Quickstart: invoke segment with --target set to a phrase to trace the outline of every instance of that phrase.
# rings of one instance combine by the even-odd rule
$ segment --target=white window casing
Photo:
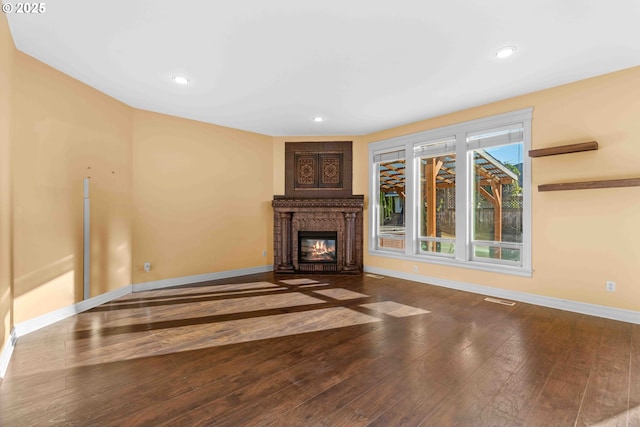
[[[530,159],[527,154],[531,145],[531,124],[533,107],[515,111],[371,143],[369,147],[369,178],[371,199],[369,213],[369,253],[373,255],[461,267],[530,277],[532,272],[531,257],[531,176]],[[481,153],[479,159],[484,161],[484,150],[518,143],[522,144],[522,243],[473,239],[473,187],[471,183],[474,173],[474,153]],[[455,236],[451,238],[421,236],[419,223],[421,215],[420,170],[417,166],[422,158],[436,157],[455,153]],[[380,214],[380,175],[377,164],[388,161],[405,160],[404,180],[405,199],[404,214],[404,248],[378,248]],[[455,255],[421,250],[421,242],[455,243]],[[519,251],[519,260],[502,259],[502,252],[498,252],[497,258],[490,258],[476,255],[476,248],[494,248],[496,251]],[[500,161],[494,161],[492,167],[500,173],[515,175],[503,166]]]

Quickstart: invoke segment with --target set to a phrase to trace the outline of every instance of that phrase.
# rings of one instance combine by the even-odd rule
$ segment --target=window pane
[[[473,191],[474,197],[473,204],[473,240],[484,242],[474,247],[474,256],[480,258],[497,259],[520,262],[520,245],[501,245],[500,242],[521,244],[523,240],[523,207],[522,186],[523,144],[518,143],[484,149],[472,150],[473,166],[472,174],[474,185]]]
[[[521,249],[519,248],[504,247],[478,244],[474,246],[474,255],[476,258],[497,259],[505,261],[511,261],[515,262],[520,263],[521,259]]]
[[[377,247],[382,248],[404,250],[405,236],[405,159],[399,159],[391,161],[378,163],[379,183],[380,181],[379,192],[378,242]]]
[[[454,256],[455,248],[455,205],[456,161],[454,153],[444,155],[419,157],[420,185],[420,207],[419,248],[421,252],[432,252]]]

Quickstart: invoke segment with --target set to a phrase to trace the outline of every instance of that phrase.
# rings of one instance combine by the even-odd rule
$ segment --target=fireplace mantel
[[[275,196],[272,205],[274,209],[274,271],[280,273],[311,272],[325,272],[358,273],[362,272],[363,236],[362,216],[364,205],[364,195],[355,195],[344,198],[292,198],[284,196]],[[298,235],[299,231],[333,231],[337,232],[338,246],[337,263],[333,265],[319,264],[299,264],[298,259]]]

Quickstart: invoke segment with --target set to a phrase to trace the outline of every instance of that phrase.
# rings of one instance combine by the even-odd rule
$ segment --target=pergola
[[[476,190],[494,207],[494,241],[502,241],[502,193],[503,185],[512,184],[518,180],[517,175],[484,150],[474,150],[474,165],[476,176]],[[455,168],[455,158],[452,154],[436,157],[421,159],[423,194],[425,194],[427,208],[426,217],[428,237],[436,237],[436,189],[455,188],[456,175]],[[402,160],[380,163],[380,190],[385,193],[397,193],[401,198],[405,199],[405,164]]]

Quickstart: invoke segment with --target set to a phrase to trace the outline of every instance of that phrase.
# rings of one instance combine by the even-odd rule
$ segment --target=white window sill
[[[437,256],[417,255],[407,255],[406,253],[383,250],[375,250],[369,249],[369,255],[411,261],[442,265],[461,268],[504,274],[526,277],[532,277],[533,269],[524,267],[496,264],[474,261],[461,261],[450,258]]]

